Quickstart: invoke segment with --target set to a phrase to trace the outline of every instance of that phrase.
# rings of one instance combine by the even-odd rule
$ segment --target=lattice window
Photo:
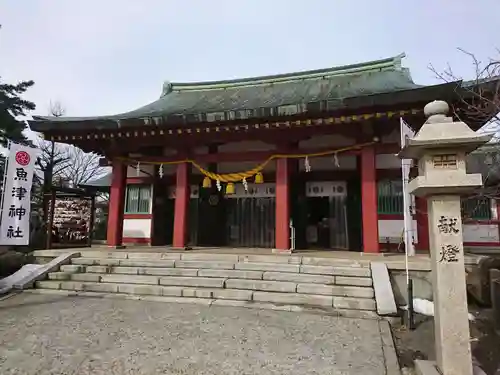
[[[381,180],[377,182],[378,198],[378,214],[393,214],[402,215],[404,211],[403,206],[403,198],[402,181],[394,180]]]
[[[461,203],[462,213],[462,217],[465,219],[486,220],[490,220],[492,217],[490,202],[490,198],[480,197],[473,197],[469,198],[462,198]]]
[[[125,209],[125,213],[134,214],[149,214],[151,206],[152,189],[151,185],[141,185],[133,184],[127,186],[126,194]]]

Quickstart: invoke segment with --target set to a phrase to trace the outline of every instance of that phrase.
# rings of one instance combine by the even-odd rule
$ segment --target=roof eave
[[[105,130],[111,130],[120,128],[119,121],[108,119],[104,120],[97,118],[92,118],[90,117],[86,119],[70,120],[64,121],[63,119],[59,119],[56,121],[52,121],[46,118],[42,118],[38,116],[33,116],[33,120],[27,120],[31,130],[37,132],[42,132],[62,130],[67,130],[68,127],[77,130],[82,130],[89,129],[88,124],[92,124],[92,129]],[[77,126],[81,124],[82,126]]]
[[[456,88],[461,82],[453,82],[430,86],[422,86],[408,89],[350,97],[342,99],[342,105],[336,110],[344,110],[347,108],[355,110],[361,108],[372,107],[376,106],[383,107],[387,107],[393,105],[403,105],[417,102],[419,103],[436,99],[447,100],[451,100]],[[135,120],[148,117],[162,116],[159,114],[147,114],[130,117],[124,117],[117,119],[118,115],[111,119],[103,119],[102,117],[90,118],[80,118],[75,121],[64,121],[64,118],[53,118],[54,121],[47,117],[39,116],[34,116],[32,120],[28,122],[33,131],[44,132],[58,130],[67,130],[70,128],[76,130],[84,130],[90,128],[100,130],[111,130],[129,126],[126,120]]]

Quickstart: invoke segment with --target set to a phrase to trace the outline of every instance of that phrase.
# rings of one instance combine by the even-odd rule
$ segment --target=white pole
[[[407,311],[408,315],[408,322],[411,322],[411,313],[413,305],[410,294],[409,255],[415,255],[415,251],[413,243],[411,230],[412,224],[412,219],[410,207],[411,199],[407,186],[408,184],[410,170],[412,161],[409,159],[402,159],[401,163],[402,181],[403,204],[404,216],[404,231],[405,253],[405,267],[408,297],[408,307]],[[401,116],[400,121],[401,149],[405,146],[407,137],[413,137],[414,133],[408,126]]]
[[[5,158],[4,173],[3,178],[2,193],[0,207],[0,224],[2,221],[3,209],[5,196],[5,192],[7,176],[8,171],[7,170],[8,166],[8,162],[10,155],[10,151],[11,143],[12,143],[9,139],[7,143],[7,148],[9,151],[9,155]]]
[[[293,225],[293,221],[291,218],[289,223],[290,233],[290,249],[291,251],[295,250],[295,229]]]

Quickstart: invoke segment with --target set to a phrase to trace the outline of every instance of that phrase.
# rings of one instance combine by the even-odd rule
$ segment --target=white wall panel
[[[463,227],[464,242],[482,242],[486,243],[491,242],[499,242],[499,230],[497,224],[464,224]]]
[[[379,238],[379,243],[385,243],[388,236],[391,242],[395,242],[396,239],[401,239],[404,226],[402,218],[401,220],[378,220]],[[412,235],[416,244],[418,241],[417,229],[417,225],[416,220],[412,220]]]
[[[144,219],[124,219],[123,228],[123,237],[128,238],[150,238],[151,234],[151,218]]]
[[[464,242],[489,243],[495,243],[500,242],[499,230],[497,224],[464,224],[463,227]],[[389,237],[393,239],[401,237],[403,226],[403,220],[378,220],[379,234],[379,238],[381,243],[385,242],[386,238]],[[413,220],[412,228],[414,234],[415,242],[419,242],[418,241],[416,220]]]

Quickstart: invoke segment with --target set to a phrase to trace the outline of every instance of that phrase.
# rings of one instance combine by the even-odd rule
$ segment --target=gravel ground
[[[371,320],[358,320],[307,314],[225,307],[209,307],[197,305],[77,297],[75,298],[23,293],[0,302],[0,374],[94,374],[119,375],[126,374],[239,374],[288,374],[384,375],[385,368],[378,322]]]

